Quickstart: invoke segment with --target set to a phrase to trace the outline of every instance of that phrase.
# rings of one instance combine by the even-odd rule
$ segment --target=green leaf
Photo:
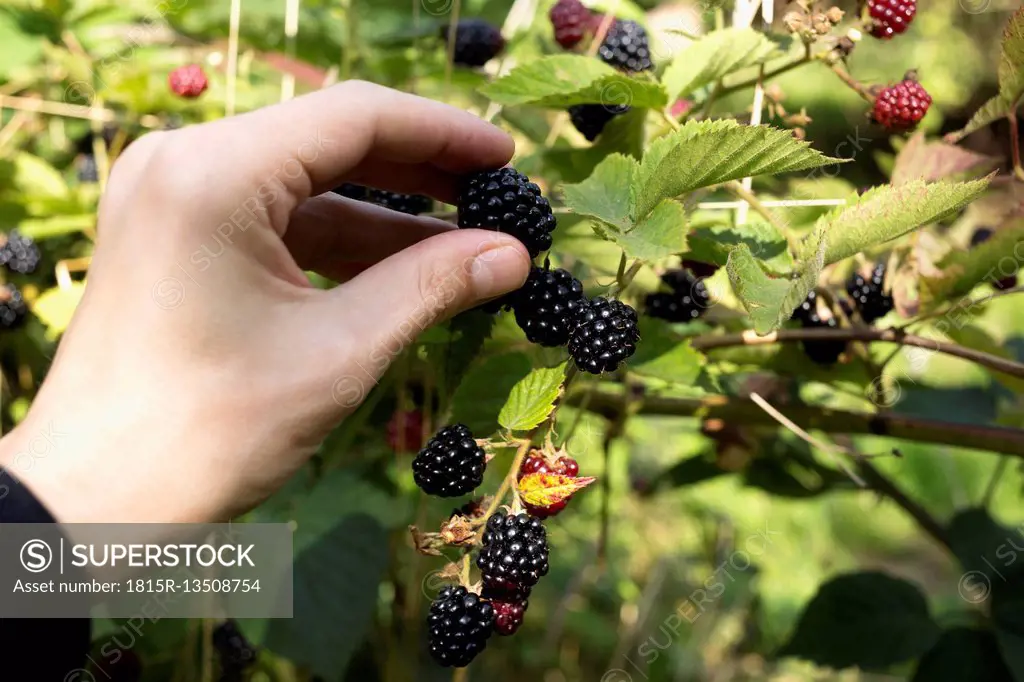
[[[1019,9],[1011,18],[1004,32],[998,72],[999,76],[1000,95],[1004,101],[1013,103],[1018,102],[1024,94],[1024,9]]]
[[[727,29],[713,32],[688,46],[678,54],[667,68],[661,80],[668,93],[668,99],[673,102],[740,69],[760,64],[779,52],[777,46],[760,32],[745,27]]]
[[[445,343],[429,346],[426,351],[428,360],[433,367],[438,368],[439,389],[442,395],[449,395],[460,382],[490,335],[496,321],[497,317],[479,310],[471,310],[454,317],[448,324],[449,339]]]
[[[14,18],[0,10],[0,73],[8,77],[17,69],[33,64],[43,55],[46,43],[41,37],[29,34],[23,31]]]
[[[588,178],[602,161],[612,154],[619,153],[639,160],[643,154],[645,134],[644,128],[646,113],[640,109],[633,109],[617,117],[608,123],[594,144],[582,148],[562,146],[546,150],[543,154],[547,165],[559,175],[564,183],[578,183]]]
[[[640,166],[635,159],[619,154],[612,154],[596,167],[588,179],[580,183],[563,187],[566,206],[577,214],[595,218],[615,227],[621,232],[627,231],[633,224],[631,217],[632,199],[631,194]]]
[[[962,183],[942,182],[927,184],[920,180],[911,181],[899,186],[883,186],[872,190],[859,197],[855,204],[839,208],[818,220],[816,231],[827,236],[826,265],[840,261],[873,246],[879,245],[902,236],[920,227],[937,221],[961,209],[982,194],[988,186],[988,179]]]
[[[499,415],[498,420],[501,426],[512,431],[527,431],[541,424],[550,414],[553,409],[555,401],[560,393],[565,375],[566,362],[556,367],[535,369],[526,377],[515,385]]]
[[[54,339],[66,330],[84,294],[86,284],[79,282],[74,282],[67,288],[56,287],[45,291],[31,304],[32,311],[43,323],[47,328],[47,336]]]
[[[949,134],[944,138],[947,142],[954,143],[1002,118],[1007,116],[1017,108],[1018,102],[1007,100],[999,94],[985,103],[974,115],[963,129]]]
[[[803,612],[793,636],[780,652],[781,656],[794,656],[838,669],[856,666],[866,670],[878,670],[919,657],[931,647],[939,637],[939,627],[930,616],[925,598],[919,589],[910,583],[883,573],[871,571],[839,576],[824,584]]]
[[[638,344],[637,351],[629,363],[629,370],[634,373],[659,379],[667,382],[691,385],[696,381],[705,363],[704,355],[692,348],[689,342],[679,338],[667,323],[643,316],[640,321],[640,333],[642,342]]]
[[[953,249],[935,265],[940,273],[920,278],[921,306],[927,310],[936,304],[965,295],[982,283],[992,283],[1014,274],[1021,258],[1016,255],[1024,241],[1024,221],[996,231],[988,241],[967,249]]]
[[[644,156],[637,181],[637,198],[633,217],[646,215],[663,199],[672,198],[693,190],[741,178],[769,173],[776,174],[842,163],[846,160],[827,157],[810,147],[808,143],[795,139],[791,132],[764,126],[745,126],[729,120],[689,122],[673,133],[657,140],[651,145]]]
[[[598,232],[620,245],[628,257],[651,261],[662,259],[680,253],[686,249],[686,211],[680,203],[672,200],[664,200],[659,204],[633,228],[626,232],[608,231],[604,233]]]
[[[1008,682],[1013,678],[1002,659],[996,638],[991,632],[967,628],[954,628],[944,632],[936,643],[921,659],[910,682],[963,682],[967,680],[974,682]]]
[[[18,230],[23,234],[35,240],[39,240],[71,234],[92,228],[96,225],[96,214],[80,214],[78,215],[61,215],[48,218],[21,220],[18,225]]]
[[[730,254],[726,268],[734,291],[752,319],[755,332],[764,335],[778,329],[792,314],[816,285],[823,265],[827,242],[819,233],[817,250],[795,266],[792,274],[782,275],[768,272],[746,244],[739,244]]]
[[[987,581],[974,584],[967,584],[961,581],[960,590],[965,599],[975,603],[982,601],[988,597],[987,590],[991,588],[991,579],[997,577],[997,569],[1005,564],[1006,539],[1011,536],[1011,531],[997,523],[984,508],[969,508],[959,512],[950,520],[947,529],[952,551],[966,572],[982,575]]]
[[[662,108],[668,105],[667,95],[659,83],[625,75],[599,60],[580,55],[562,54],[529,61],[517,67],[509,74],[481,88],[480,92],[495,102],[507,106],[526,104],[556,108],[564,108],[580,104],[604,104],[610,106],[624,105],[639,108]]]
[[[941,141],[928,142],[923,132],[919,132],[909,139],[897,156],[891,184],[898,185],[917,179],[929,182],[965,176],[969,174],[988,172],[999,160]]]
[[[62,175],[52,166],[42,159],[26,152],[15,155],[15,186],[26,194],[35,197],[66,197],[68,193],[68,187]]]
[[[517,383],[529,375],[531,368],[531,362],[525,354],[516,352],[493,356],[474,366],[466,375],[456,390],[452,403],[452,421],[466,424],[477,437],[483,437],[496,431],[499,425],[497,419],[513,388]]]
[[[712,225],[696,228],[688,236],[689,258],[702,262],[725,266],[732,248],[740,244],[745,244],[754,256],[776,271],[783,272],[792,270],[794,262],[785,237],[773,226],[767,223],[749,223],[741,225]]]

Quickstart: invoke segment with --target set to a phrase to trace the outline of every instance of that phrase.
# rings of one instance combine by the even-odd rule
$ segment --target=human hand
[[[529,255],[517,239],[494,232],[456,229],[438,220],[408,216],[323,193],[346,181],[402,192],[427,194],[453,204],[459,173],[502,166],[512,157],[514,142],[497,128],[452,107],[366,83],[348,82],[292,101],[233,118],[141,138],[116,162],[100,208],[97,245],[85,294],[28,417],[0,443],[0,462],[30,487],[58,519],[67,522],[201,522],[225,520],[256,505],[279,487],[316,449],[331,428],[355,408],[401,348],[429,325],[521,286],[529,270]],[[343,283],[329,292],[311,288],[302,270],[313,270]]]

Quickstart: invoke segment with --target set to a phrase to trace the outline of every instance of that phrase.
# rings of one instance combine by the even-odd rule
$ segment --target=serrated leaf
[[[856,666],[866,670],[878,670],[919,657],[931,647],[939,637],[939,628],[930,615],[925,597],[915,585],[880,572],[870,571],[839,576],[824,584],[802,613],[795,632],[780,654],[784,656],[795,656],[837,669]]]
[[[1000,119],[1005,118],[1009,113],[1014,111],[1017,105],[1014,101],[1007,100],[999,94],[985,103],[973,116],[963,129],[946,135],[944,139],[948,142],[954,143]]]
[[[631,217],[632,200],[631,192],[640,168],[639,164],[635,159],[619,154],[612,154],[596,167],[591,175],[582,183],[564,186],[564,199],[568,208],[577,214],[596,218],[613,226],[621,232],[627,231],[633,224]]]
[[[775,174],[843,163],[848,160],[826,157],[808,144],[793,137],[791,132],[764,126],[743,126],[732,120],[689,122],[676,131],[655,141],[645,153],[637,179],[637,196],[633,217],[645,215],[664,199],[671,199],[690,191],[736,179],[768,173]]]
[[[778,52],[777,46],[760,32],[745,27],[741,28],[731,28],[713,32],[688,46],[676,56],[663,75],[662,81],[668,93],[669,101],[673,101],[740,69],[763,63]]]
[[[574,494],[596,481],[595,477],[572,477],[561,474],[545,473],[531,473],[524,476],[518,483],[518,489],[521,499],[527,504],[538,507],[546,507],[570,499]]]
[[[760,335],[765,335],[777,329],[792,316],[792,312],[801,304],[816,285],[824,263],[824,257],[828,244],[823,234],[819,233],[815,250],[795,265],[792,274],[782,275],[768,272],[754,256],[746,244],[740,244],[731,253],[726,267],[734,292],[752,319],[755,332]]]
[[[995,282],[1014,273],[1007,263],[1014,268],[1018,266],[1019,258],[1015,256],[1024,242],[1024,222],[1019,222],[996,231],[988,241],[968,249],[953,249],[936,264],[939,274],[920,278],[920,287],[922,308],[926,310],[938,303],[965,295],[981,284]]]
[[[651,261],[665,258],[680,253],[686,249],[686,211],[680,203],[670,200],[665,200],[660,203],[634,227],[626,232],[607,232],[609,238],[620,245],[628,257]]]
[[[1024,9],[1018,9],[1012,16],[1004,32],[998,72],[999,76],[1000,95],[1005,102],[1018,102],[1024,93]]]
[[[536,369],[515,385],[499,415],[498,420],[501,426],[512,431],[523,431],[532,429],[542,423],[550,414],[561,389],[565,374],[566,362],[556,367]]]
[[[672,383],[691,385],[696,381],[706,361],[705,357],[691,346],[690,342],[673,333],[669,323],[643,316],[640,321],[640,333],[643,343],[639,344],[636,353],[630,361],[629,370],[634,373]]]
[[[505,404],[514,386],[529,375],[532,363],[524,353],[514,352],[490,357],[472,367],[462,380],[455,392],[452,401],[452,421],[466,424],[479,438],[497,430],[498,426],[496,416]]]
[[[739,244],[746,244],[754,256],[776,271],[785,272],[792,269],[794,261],[789,251],[786,238],[773,225],[755,222],[741,225],[709,225],[694,229],[687,237],[689,252],[686,257],[701,262],[723,266],[727,263],[730,251]]]
[[[526,104],[557,108],[564,108],[580,104],[605,104],[611,106],[624,105],[639,108],[662,108],[668,105],[667,94],[659,83],[625,75],[599,60],[579,55],[563,54],[530,61],[515,68],[507,75],[481,88],[480,92],[495,102],[507,106]]]
[[[826,235],[827,249],[825,256],[825,264],[835,263],[871,247],[885,243],[956,212],[980,196],[988,186],[989,179],[961,183],[942,182],[927,184],[920,180],[911,181],[899,186],[884,186],[871,190],[857,199],[856,203],[838,209],[820,218],[816,226],[816,233]]]
[[[940,141],[927,142],[923,132],[919,132],[909,139],[897,156],[891,184],[898,185],[917,179],[930,182],[962,176],[972,173],[982,173],[992,169],[998,160],[955,145]]]

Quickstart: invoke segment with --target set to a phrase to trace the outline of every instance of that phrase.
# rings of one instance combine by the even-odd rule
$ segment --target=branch
[[[737,181],[726,182],[726,189],[747,203],[753,210],[764,218],[767,222],[778,230],[786,239],[790,249],[795,255],[799,253],[799,243],[796,237],[792,233],[787,224],[782,221],[763,204],[752,191],[748,190],[743,184]]]
[[[884,436],[898,439],[1003,453],[1024,459],[1024,430],[1004,427],[954,423],[890,413],[876,414],[835,410],[824,407],[799,405],[786,407],[786,416],[802,429],[814,429],[833,434],[870,435]],[[646,396],[638,407],[637,414],[721,419],[727,422],[755,426],[776,425],[775,420],[749,399],[715,396],[702,399],[652,396]],[[626,395],[603,389],[594,391],[589,400],[588,410],[608,418],[616,418],[628,400]],[[586,391],[575,391],[566,398],[567,404],[580,407]]]
[[[758,336],[750,331],[732,334],[699,336],[691,339],[691,345],[698,350],[705,351],[738,346],[772,345],[778,343],[827,340],[836,341],[882,342],[917,347],[961,358],[1017,378],[1024,378],[1024,364],[998,356],[969,348],[955,343],[929,339],[906,332],[900,329],[878,329],[862,327],[860,328],[780,330],[765,336]]]
[[[760,82],[764,82],[777,77],[799,67],[812,62],[816,59],[808,54],[796,60],[753,78],[745,80],[730,86],[717,89],[714,96],[718,98],[726,96],[747,88],[756,86]]]

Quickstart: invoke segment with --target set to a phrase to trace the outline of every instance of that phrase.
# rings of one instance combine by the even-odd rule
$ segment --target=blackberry
[[[884,292],[884,282],[886,271],[885,265],[880,263],[875,266],[871,274],[870,279],[866,279],[860,272],[855,272],[852,277],[847,283],[847,291],[865,323],[870,324],[876,320],[883,317],[893,309],[894,305],[892,297]]]
[[[803,341],[802,346],[805,353],[814,363],[824,366],[831,366],[835,364],[847,347],[846,341],[830,341]],[[838,322],[834,316],[826,320],[822,320],[818,314],[814,313],[803,326],[810,329],[838,329]]]
[[[411,215],[417,215],[431,211],[433,207],[433,201],[427,196],[395,193],[384,190],[369,189],[367,201],[391,210]]]
[[[494,630],[500,635],[505,636],[509,636],[515,633],[523,623],[525,611],[528,609],[528,601],[524,599],[520,601],[492,601],[491,603],[495,613],[494,624]]]
[[[88,153],[81,156],[76,163],[77,169],[77,178],[80,183],[96,183],[99,179],[98,166],[94,154]]]
[[[13,329],[20,327],[26,317],[28,310],[22,294],[13,284],[0,285],[0,328]]]
[[[909,27],[916,13],[916,0],[867,0],[867,8],[871,20],[869,30],[872,36],[882,39],[890,39],[896,35],[904,33]]]
[[[666,272],[661,280],[671,288],[671,293],[655,293],[647,296],[645,303],[647,316],[672,322],[690,322],[702,316],[709,306],[710,298],[702,279],[696,277],[688,271],[680,269]]]
[[[335,193],[341,196],[351,199],[365,201],[367,198],[368,190],[365,186],[349,183],[345,183],[331,190]]]
[[[0,265],[4,265],[13,272],[21,274],[30,274],[38,268],[41,258],[38,247],[31,238],[23,236],[16,229],[8,233],[6,241],[0,249]]]
[[[588,302],[576,315],[576,327],[572,333],[568,345],[569,351],[579,369],[594,374],[615,370],[620,364],[634,354],[639,338],[636,310],[620,301],[598,297]]]
[[[629,111],[630,107],[623,105],[589,104],[584,104],[571,107],[568,110],[572,124],[588,141],[593,142],[601,134],[608,123],[615,118]]]
[[[455,424],[443,428],[431,439],[415,458],[412,464],[415,482],[426,493],[442,497],[456,497],[469,493],[482,483],[486,462],[485,452],[476,442],[467,426],[460,424]]]
[[[877,95],[871,116],[873,120],[890,132],[903,132],[911,130],[925,117],[932,103],[932,99],[925,89],[915,80],[909,78],[897,84],[882,89]]]
[[[593,16],[589,9],[584,6],[580,0],[559,0],[551,10],[549,15],[553,28],[556,42],[565,49],[572,49],[584,38],[589,31],[593,21]]]
[[[544,473],[559,474],[575,478],[579,473],[579,466],[576,460],[567,456],[563,456],[551,463],[542,456],[531,455],[524,461],[516,477],[522,479],[526,474],[537,473]],[[524,502],[524,506],[529,514],[540,519],[544,519],[556,515],[566,508],[569,499],[558,501],[550,505],[539,507]]]
[[[577,311],[585,304],[582,283],[564,269],[551,270],[534,266],[522,288],[515,292],[512,303],[517,323],[523,330],[530,341],[546,347],[555,347],[567,344],[571,330],[570,324]]]
[[[640,72],[652,69],[653,65],[650,56],[649,42],[646,31],[639,23],[629,20],[617,20],[611,26],[598,52],[599,57],[605,62],[614,67],[627,71]]]
[[[455,32],[455,44],[453,52],[453,63],[469,67],[480,67],[499,54],[505,46],[505,41],[498,28],[481,19],[466,19],[458,23]],[[449,31],[448,27],[442,27],[442,36],[447,40]]]
[[[973,233],[969,246],[974,247],[986,242],[994,236],[994,229],[987,227],[980,227]],[[1017,283],[1017,273],[991,282],[997,290],[1004,291],[1015,288]]]
[[[556,220],[547,199],[543,197],[539,187],[523,174],[510,167],[474,173],[464,178],[458,201],[458,225],[462,228],[476,228],[491,229],[512,235],[524,244],[532,257],[550,248],[552,241],[551,234],[556,226]]]
[[[386,428],[386,442],[395,452],[402,453],[418,450],[423,446],[423,438],[424,416],[422,411],[418,409],[411,410],[396,410],[389,421]]]
[[[431,605],[427,621],[430,653],[436,662],[445,667],[465,667],[485,648],[494,626],[495,612],[491,604],[460,586],[450,586],[443,589]]]
[[[481,571],[484,586],[489,589],[514,594],[535,585],[539,578],[547,574],[549,552],[545,528],[540,520],[525,513],[512,516],[498,511],[488,520],[482,541],[482,546],[476,562]]]
[[[221,669],[221,678],[224,682],[242,679],[242,673],[255,662],[258,651],[245,637],[234,620],[227,620],[214,629],[212,636],[212,644],[219,657]]]
[[[195,63],[176,68],[169,75],[168,80],[170,88],[176,95],[186,98],[195,98],[201,95],[207,88],[209,84],[207,76],[201,67]]]
[[[805,326],[812,325],[815,320],[821,320],[818,311],[818,295],[816,291],[812,290],[804,301],[792,314],[792,318]]]

